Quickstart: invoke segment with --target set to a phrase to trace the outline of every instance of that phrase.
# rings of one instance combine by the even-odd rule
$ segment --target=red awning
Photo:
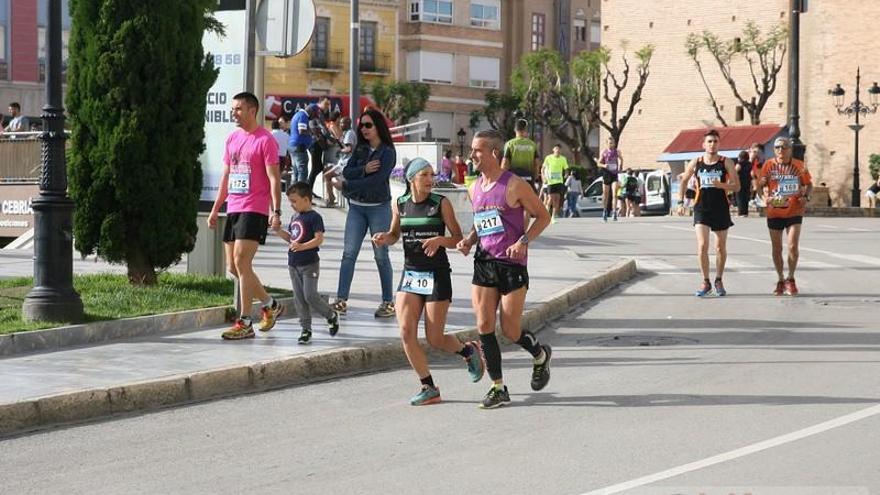
[[[759,143],[763,146],[785,130],[784,126],[776,124],[767,124],[763,125],[756,125],[729,127],[720,127],[716,129],[720,135],[720,151],[746,150],[754,143]],[[705,127],[697,129],[682,130],[673,141],[665,148],[664,153],[702,152],[703,137],[707,130]]]

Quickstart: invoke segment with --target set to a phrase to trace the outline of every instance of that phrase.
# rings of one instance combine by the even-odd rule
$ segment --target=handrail
[[[430,127],[430,123],[427,119],[413,123],[411,123],[393,127],[388,130],[391,132],[392,137],[400,137],[415,134],[420,134],[425,132]]]

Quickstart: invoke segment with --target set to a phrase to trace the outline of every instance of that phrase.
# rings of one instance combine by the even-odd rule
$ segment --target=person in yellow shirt
[[[553,153],[545,157],[542,168],[542,176],[544,183],[548,185],[548,193],[550,197],[550,206],[551,218],[554,219],[561,216],[561,212],[562,198],[565,193],[566,187],[564,183],[565,172],[569,167],[567,160],[561,153],[561,146],[557,143],[553,148]]]

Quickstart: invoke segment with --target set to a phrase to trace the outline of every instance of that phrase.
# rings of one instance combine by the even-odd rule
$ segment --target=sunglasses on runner
[[[774,146],[774,149],[786,149],[790,147],[783,145],[776,145],[778,146]]]
[[[360,126],[361,128],[372,129],[374,126],[375,125],[371,122],[364,122],[366,123],[361,123]]]

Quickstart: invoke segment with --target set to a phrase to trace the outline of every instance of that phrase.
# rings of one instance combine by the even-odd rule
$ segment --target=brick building
[[[484,106],[486,93],[490,90],[510,91],[510,75],[523,54],[543,48],[554,48],[569,59],[581,51],[599,47],[599,0],[472,0],[446,1],[402,0],[401,5],[401,74],[408,80],[425,82],[431,85],[432,95],[421,118],[431,120],[434,136],[455,142],[457,133],[464,129],[468,141],[472,131],[469,127],[471,112]]]
[[[656,46],[649,79],[640,106],[621,137],[621,148],[631,166],[646,167],[662,166],[655,160],[682,129],[718,125],[705,88],[684,46],[688,33],[710,30],[725,40],[740,36],[747,21],[752,20],[765,30],[780,22],[788,24],[790,0],[769,0],[763,3],[744,0],[680,0],[676,2],[658,2],[649,9],[637,0],[606,0],[602,6],[602,43],[613,51],[613,68],[621,70],[618,57],[625,42],[630,52],[649,42]],[[874,15],[854,15],[864,11],[864,2],[838,0],[834,2],[809,2],[809,11],[801,15],[801,49],[800,106],[802,138],[807,145],[807,163],[817,183],[826,181],[834,204],[848,204],[852,185],[853,153],[853,132],[846,127],[850,122],[838,115],[828,91],[838,82],[847,90],[846,103],[853,101],[856,67],[862,66],[862,101],[869,100],[865,89],[880,77],[880,44],[873,35]],[[749,124],[711,58],[705,57],[703,63],[709,85],[729,125]],[[760,117],[763,124],[787,124],[788,58],[787,54],[777,89]],[[861,189],[869,183],[868,154],[880,152],[880,117],[869,117],[861,136],[860,163]],[[742,65],[733,67],[741,86],[750,84],[748,67]]]
[[[22,105],[22,111],[25,115],[39,116],[44,103],[45,53],[45,38],[48,0],[0,0],[0,112],[5,115],[8,102],[17,101]],[[63,50],[63,58],[66,64],[67,54],[67,45],[70,29],[70,18],[68,12],[68,0],[62,0]]]

